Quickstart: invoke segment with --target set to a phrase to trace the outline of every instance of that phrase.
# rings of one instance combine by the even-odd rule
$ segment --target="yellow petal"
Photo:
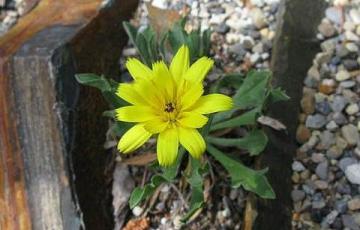
[[[153,134],[159,133],[165,130],[169,123],[170,122],[163,121],[163,120],[159,118],[155,118],[155,119],[150,120],[144,123],[144,128],[149,132]]]
[[[200,97],[200,99],[188,110],[202,114],[207,114],[221,111],[225,111],[231,109],[233,105],[232,98],[225,95],[219,94],[211,94],[204,96]]]
[[[177,121],[179,122],[181,126],[191,128],[200,128],[202,127],[207,123],[208,119],[207,117],[198,113],[190,112],[183,112],[181,118]]]
[[[154,79],[153,81],[157,89],[161,91],[167,99],[172,99],[174,95],[174,83],[171,74],[166,65],[163,61],[159,61],[155,63],[154,62],[152,69],[153,69]]]
[[[118,148],[120,152],[124,153],[128,153],[133,151],[140,147],[141,146],[150,138],[152,134],[145,130],[143,126],[143,125],[138,124],[136,125],[135,125],[124,134],[121,138],[118,144]]]
[[[130,122],[143,122],[156,118],[156,114],[154,112],[150,107],[146,106],[139,106],[135,105],[137,106],[126,106],[116,109],[116,116],[119,121]]]
[[[149,79],[142,79],[140,80],[135,82],[134,87],[135,88],[137,92],[141,93],[141,96],[150,104],[155,107],[165,104],[165,99],[163,95],[157,87],[155,86],[153,81]]]
[[[170,71],[176,82],[178,82],[182,77],[187,70],[188,70],[190,61],[189,58],[189,49],[187,46],[183,45],[178,49],[178,50],[171,62],[170,67]]]
[[[187,84],[189,85],[188,88],[190,88],[186,90],[183,95],[179,95],[180,97],[181,102],[181,106],[182,110],[185,110],[193,105],[202,95],[204,91],[203,86],[201,83],[197,83],[193,84]]]
[[[116,93],[117,97],[118,96],[124,100],[132,104],[137,105],[146,105],[148,104],[144,99],[135,89],[134,84],[124,83],[120,83]]]
[[[199,130],[189,128],[185,128],[179,127],[178,130],[180,143],[192,156],[193,157],[197,159],[203,154],[206,148],[206,146],[205,142],[203,138],[198,131]]]
[[[164,166],[168,166],[172,165],[175,161],[177,157],[178,151],[179,142],[178,133],[176,128],[169,128],[171,129],[167,129],[159,134],[157,142],[157,157],[160,165]]]
[[[150,68],[149,68],[138,60],[139,59],[134,58],[130,58],[126,63],[126,66],[130,74],[133,78],[135,80],[143,79],[145,78],[149,78],[152,76],[152,72]]]
[[[187,80],[194,82],[202,82],[206,75],[212,67],[214,62],[213,60],[207,57],[203,57],[199,59],[193,64],[192,64],[183,77]]]

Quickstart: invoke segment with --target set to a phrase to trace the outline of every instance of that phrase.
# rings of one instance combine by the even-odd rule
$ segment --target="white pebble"
[[[143,213],[143,209],[141,207],[137,206],[135,206],[132,210],[132,214],[133,212],[134,216],[138,217],[139,216]]]

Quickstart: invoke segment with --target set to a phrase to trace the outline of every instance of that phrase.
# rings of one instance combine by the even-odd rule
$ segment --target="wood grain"
[[[269,143],[263,154],[257,160],[257,168],[269,168],[267,176],[277,196],[276,200],[266,200],[258,198],[255,201],[258,214],[254,224],[253,229],[260,230],[287,230],[291,229],[292,204],[291,195],[292,186],[291,177],[292,173],[291,168],[292,161],[297,147],[295,139],[295,135],[297,126],[297,119],[300,108],[300,101],[302,94],[303,81],[306,76],[308,69],[311,67],[313,59],[320,48],[320,44],[316,38],[317,28],[324,14],[325,6],[325,2],[321,0],[282,0],[280,6],[278,15],[276,36],[274,42],[272,58],[273,85],[284,89],[291,99],[285,102],[281,102],[273,105],[269,108],[268,115],[280,121],[287,127],[287,131],[278,131],[268,128],[265,130],[269,138]],[[302,17],[304,12],[307,12],[308,17]]]
[[[96,90],[81,88],[74,79],[74,74],[78,72],[90,72],[103,73],[114,76],[117,71],[117,62],[127,38],[121,26],[122,21],[129,18],[137,5],[137,1],[127,1],[115,0],[103,8],[100,0],[42,0],[4,36],[0,38],[0,229],[10,230],[45,229],[79,229],[83,227],[90,229],[111,229],[112,224],[111,207],[111,198],[105,185],[109,183],[104,172],[106,167],[106,155],[102,148],[102,142],[105,135],[106,120],[99,120],[101,110],[105,110],[105,103]]]

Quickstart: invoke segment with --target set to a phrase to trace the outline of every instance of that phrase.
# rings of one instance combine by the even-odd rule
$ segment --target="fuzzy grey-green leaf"
[[[233,187],[243,186],[246,190],[251,191],[263,198],[270,199],[275,199],[275,194],[272,188],[266,178],[264,174],[265,174],[266,170],[262,170],[258,171],[250,169],[239,162],[229,157],[224,153],[217,149],[211,145],[207,145],[207,151],[217,160],[218,160],[229,173],[231,177]]]

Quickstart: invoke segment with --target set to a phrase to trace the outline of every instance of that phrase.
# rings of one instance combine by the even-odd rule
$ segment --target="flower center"
[[[165,107],[164,111],[168,113],[172,113],[175,109],[173,105],[173,103],[167,103],[165,106]]]

